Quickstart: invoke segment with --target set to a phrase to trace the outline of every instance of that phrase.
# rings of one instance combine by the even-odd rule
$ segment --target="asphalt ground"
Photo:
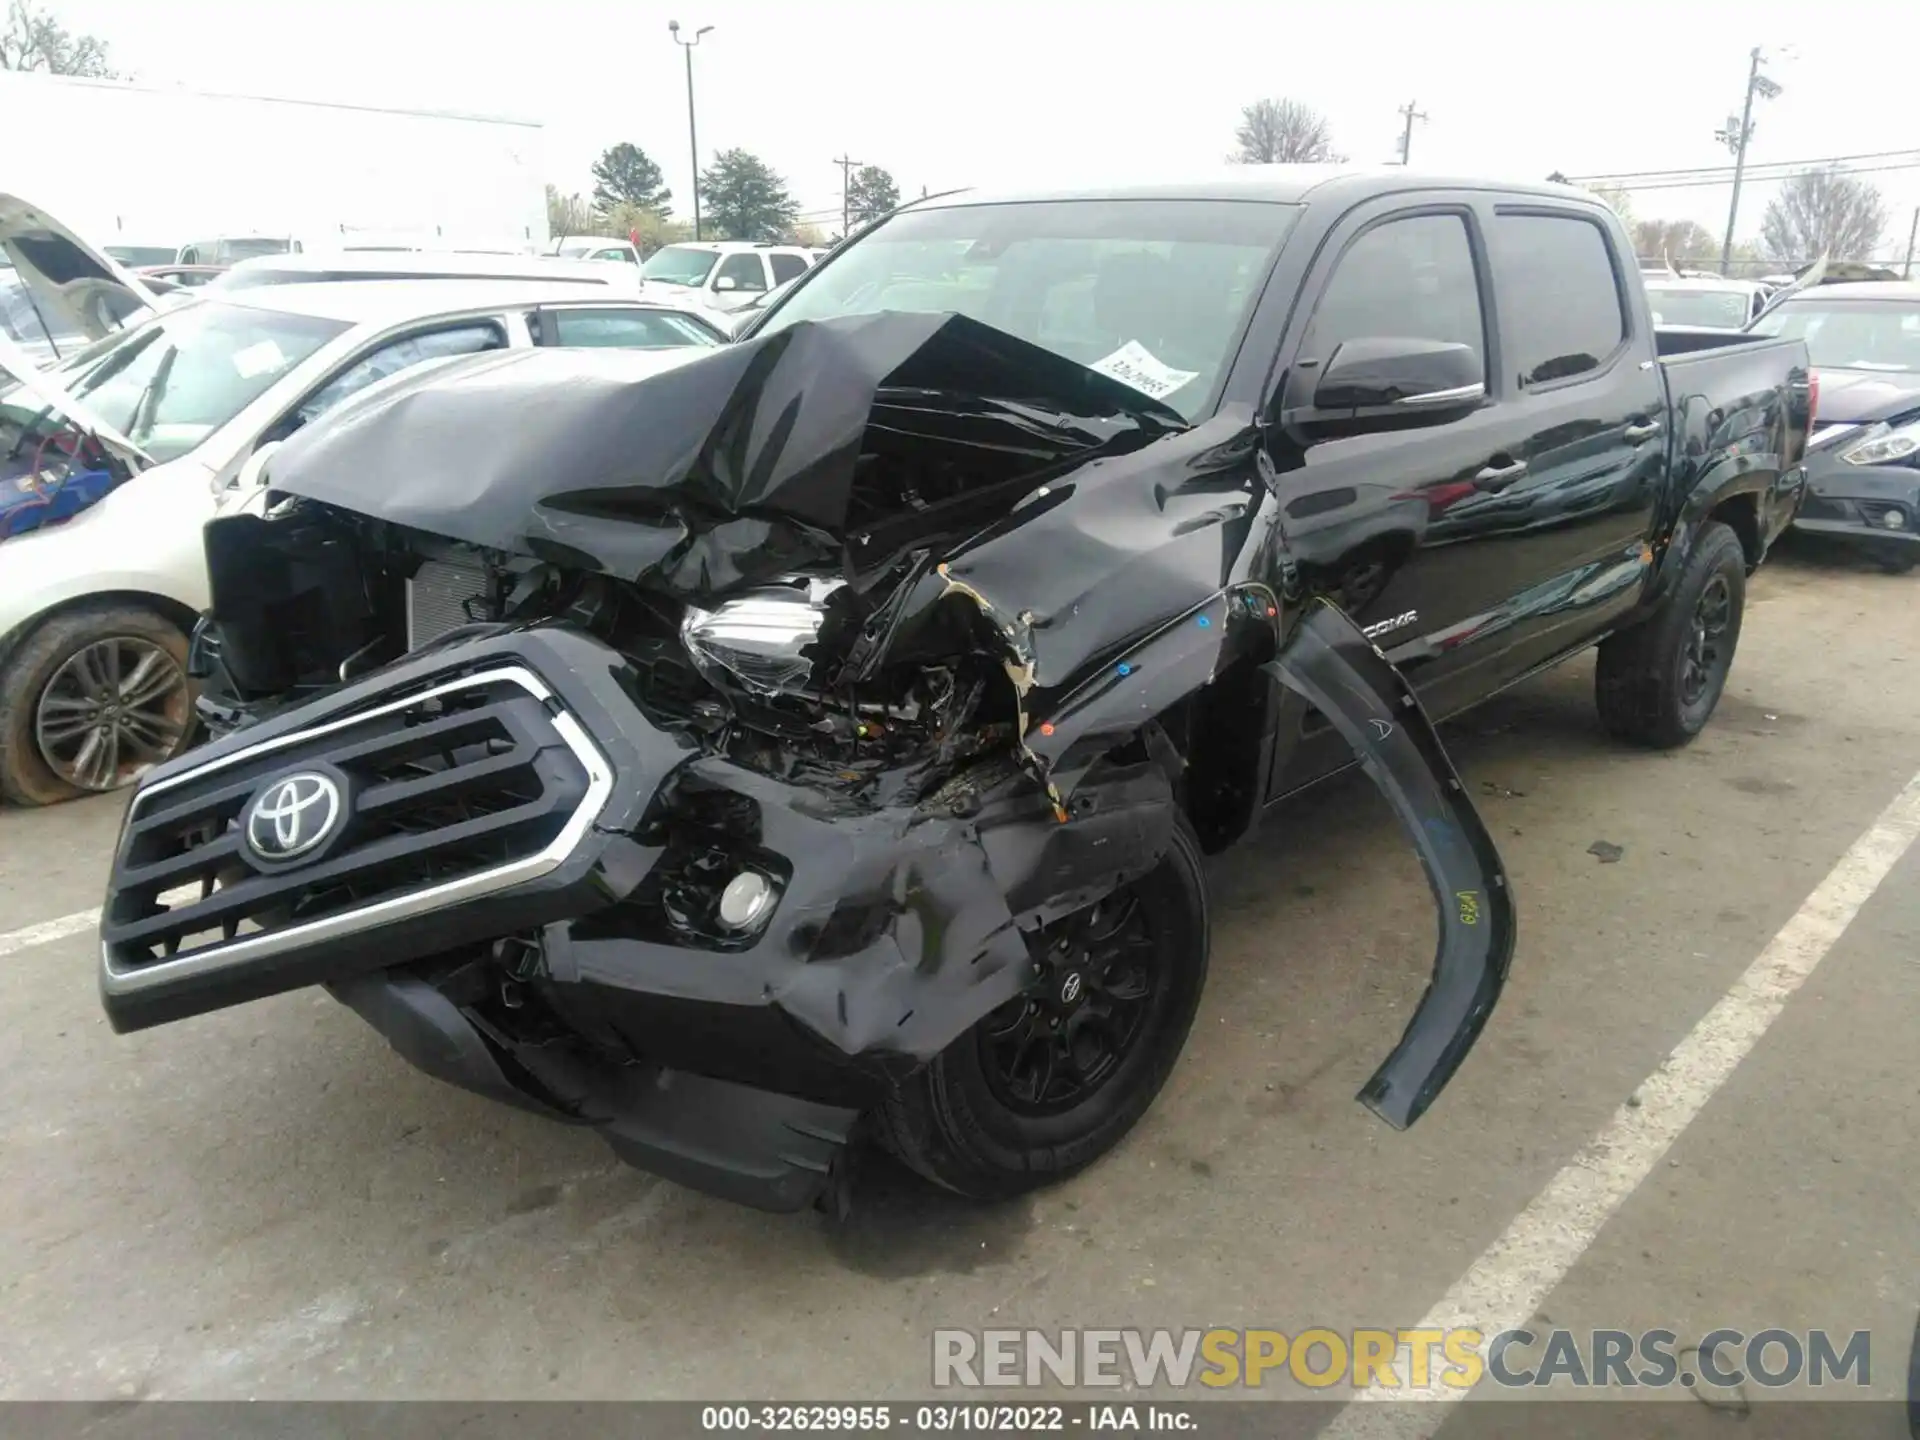
[[[1353,1101],[1418,1000],[1433,948],[1432,904],[1414,858],[1365,780],[1344,777],[1298,800],[1210,869],[1216,913],[1211,981],[1188,1049],[1158,1104],[1118,1151],[1069,1184],[988,1208],[945,1197],[878,1160],[863,1169],[852,1217],[766,1216],[619,1166],[596,1139],[446,1088],[412,1070],[349,1011],[310,991],[130,1036],[114,1036],[98,1008],[91,923],[123,802],[113,796],[0,820],[0,1399],[880,1399],[934,1395],[934,1331],[1015,1328],[1407,1329],[1428,1319],[1701,1336],[1712,1329],[1870,1332],[1871,1379],[1828,1394],[1901,1396],[1920,1285],[1914,1046],[1920,804],[1919,584],[1823,554],[1785,553],[1756,576],[1734,677],[1707,734],[1675,754],[1626,751],[1598,730],[1587,659],[1517,689],[1446,728],[1451,750],[1503,849],[1521,909],[1512,980],[1482,1040],[1436,1107],[1408,1133],[1394,1134]],[[1660,1397],[1736,1410],[1807,1390],[1668,1385]],[[1279,1368],[1256,1394],[1344,1400],[1348,1389],[1302,1387]],[[1379,1409],[1424,1435],[1448,1422],[1440,1406]],[[1481,1382],[1473,1400],[1534,1393]]]

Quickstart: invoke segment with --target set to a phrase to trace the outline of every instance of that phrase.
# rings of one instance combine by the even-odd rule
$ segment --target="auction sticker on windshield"
[[[286,358],[275,342],[269,337],[235,352],[232,358],[233,365],[240,377],[248,379],[278,371],[286,367]]]
[[[1154,399],[1162,399],[1197,378],[1198,372],[1173,369],[1162,362],[1137,341],[1130,341],[1118,350],[1098,361],[1092,363],[1089,368],[1122,382]]]

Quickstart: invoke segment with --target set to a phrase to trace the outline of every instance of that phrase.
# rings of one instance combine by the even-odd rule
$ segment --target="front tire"
[[[194,727],[193,697],[186,671],[188,639],[171,621],[151,610],[129,605],[98,605],[57,614],[28,636],[0,671],[0,798],[22,806],[44,806],[129,785],[142,773],[188,748]]]
[[[1065,1178],[1093,1163],[1121,1140],[1157,1097],[1184,1046],[1206,981],[1210,921],[1199,842],[1182,817],[1166,854],[1152,872],[1089,909],[1048,927],[1029,941],[1038,974],[1029,990],[987,1016],[891,1095],[879,1115],[883,1140],[906,1165],[946,1188],[982,1200],[1004,1199]]]
[[[1702,528],[1678,582],[1662,607],[1645,621],[1602,642],[1596,670],[1596,703],[1604,727],[1617,738],[1655,748],[1672,748],[1688,743],[1704,728],[1724,690],[1741,629],[1746,572],[1744,551],[1736,534],[1726,525],[1711,521]]]

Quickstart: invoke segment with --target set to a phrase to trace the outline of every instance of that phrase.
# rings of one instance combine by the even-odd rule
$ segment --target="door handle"
[[[1664,424],[1656,419],[1647,422],[1627,425],[1623,430],[1623,438],[1631,443],[1638,443],[1653,438],[1662,432]]]
[[[1511,485],[1528,471],[1527,461],[1521,460],[1502,465],[1490,464],[1475,474],[1473,483],[1477,489],[1487,492],[1497,492]]]

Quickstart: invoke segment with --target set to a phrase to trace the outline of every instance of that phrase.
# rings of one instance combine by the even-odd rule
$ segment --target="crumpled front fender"
[[[1398,1130],[1406,1128],[1427,1110],[1477,1040],[1504,986],[1516,940],[1516,910],[1498,851],[1410,685],[1342,610],[1321,600],[1294,625],[1267,671],[1318,709],[1352,748],[1366,773],[1391,806],[1418,853],[1438,910],[1439,939],[1430,982],[1399,1043],[1356,1098]]]

